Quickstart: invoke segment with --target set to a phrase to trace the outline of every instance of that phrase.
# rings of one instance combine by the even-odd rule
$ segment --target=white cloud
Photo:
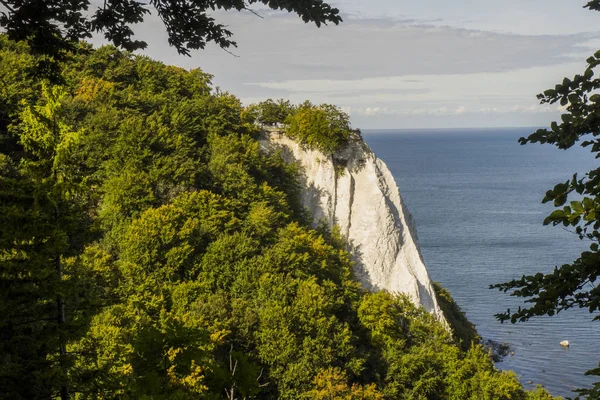
[[[345,107],[344,110],[351,115],[357,115],[367,117],[394,116],[407,116],[411,115],[416,116],[422,115],[427,116],[439,116],[460,115],[468,112],[465,106],[461,106],[455,109],[452,109],[445,106],[434,108],[427,108],[405,109],[401,110],[384,107],[373,107],[359,108]]]
[[[598,31],[598,15],[582,7],[586,1],[577,2],[560,0],[504,0],[500,1],[478,0],[455,0],[451,2],[444,0],[430,0],[419,2],[412,0],[371,0],[367,2],[363,0],[339,0],[335,3],[342,10],[348,13],[356,13],[364,18],[385,15],[389,17],[426,20],[430,23],[474,29],[490,31],[540,35],[551,34],[567,34]]]
[[[533,104],[528,106],[524,105],[516,105],[505,107],[484,107],[476,109],[469,109],[464,106],[453,108],[445,106],[429,108],[399,109],[383,107],[368,107],[364,108],[352,107],[342,107],[342,109],[350,115],[371,118],[376,118],[384,116],[457,116],[464,115],[468,116],[477,115],[502,114],[554,114],[558,111],[564,111],[562,107],[548,106]]]
[[[347,107],[371,108],[385,111],[391,109],[399,110],[424,108],[429,109],[444,107],[466,114],[470,110],[498,108],[508,109],[518,103],[520,108],[525,103],[529,108],[535,101],[535,94],[553,86],[560,76],[579,70],[579,63],[554,66],[538,67],[498,72],[482,73],[389,76],[351,80],[292,80],[276,82],[271,81],[250,84],[256,88],[284,91],[293,101],[300,101],[308,97],[316,102],[332,102]]]
[[[342,109],[350,115],[358,115],[367,117],[390,116],[397,115],[401,115],[402,113],[396,109],[392,109],[385,107],[368,107],[364,108],[350,107],[342,107]]]
[[[562,63],[573,59],[568,56],[580,43],[590,40],[590,35],[520,35],[470,30],[456,27],[427,25],[403,20],[379,19],[348,19],[338,26],[328,26],[317,29],[311,24],[305,24],[294,16],[275,14],[262,19],[248,13],[220,13],[213,14],[234,32],[239,48],[232,51],[240,57],[234,57],[212,45],[206,50],[194,53],[191,58],[178,57],[167,45],[159,20],[140,26],[142,36],[150,38],[147,54],[188,67],[200,67],[217,76],[217,81],[225,87],[230,83],[241,83],[292,80],[321,80],[325,79],[352,80],[374,77],[427,74],[454,74],[492,72]]]
[[[311,24],[304,24],[296,16],[269,12],[261,19],[249,13],[215,12],[214,16],[232,30],[239,45],[234,51],[239,57],[234,57],[213,45],[189,58],[179,56],[168,45],[161,22],[154,17],[139,28],[139,33],[150,44],[145,54],[187,68],[200,68],[215,75],[214,84],[237,95],[246,103],[282,97],[298,102],[308,99],[316,103],[325,102],[337,104],[351,111],[354,125],[361,127],[379,126],[394,127],[409,124],[413,126],[439,126],[486,125],[485,117],[489,116],[490,124],[537,124],[558,111],[550,109],[542,111],[534,103],[536,94],[552,86],[564,76],[581,72],[583,57],[599,44],[596,34],[577,34],[577,29],[568,30],[568,34],[547,34],[553,31],[519,29],[502,29],[500,25],[510,22],[516,26],[531,24],[542,26],[545,17],[540,14],[535,22],[530,19],[530,5],[522,6],[529,11],[521,17],[515,16],[509,21],[496,4],[458,0],[459,8],[441,0],[430,0],[439,5],[440,13],[428,15],[424,4],[404,9],[422,11],[404,15],[397,4],[406,4],[408,0],[374,0],[375,4],[345,0],[338,6],[342,9],[349,4],[371,7],[382,15],[387,7],[396,18],[374,18],[372,13],[361,14],[360,6],[347,9],[362,16],[345,18],[344,24],[317,29]],[[494,14],[470,13],[471,9],[485,9],[498,11],[495,32],[486,30],[485,18],[493,18]],[[507,0],[515,7],[523,1]],[[539,6],[541,0],[530,0]],[[503,116],[495,121],[492,116]]]

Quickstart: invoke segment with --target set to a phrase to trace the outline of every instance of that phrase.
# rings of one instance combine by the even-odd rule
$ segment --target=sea
[[[542,204],[544,193],[558,183],[571,179],[575,172],[583,173],[597,167],[599,163],[588,150],[578,147],[563,151],[551,145],[529,144],[523,146],[518,143],[518,138],[529,135],[536,128],[512,128],[506,129],[384,130],[363,130],[363,137],[378,157],[386,162],[398,185],[403,199],[415,220],[422,254],[431,278],[447,288],[483,338],[509,344],[510,352],[496,367],[515,371],[526,388],[542,385],[555,395],[575,397],[574,388],[588,388],[600,378],[583,375],[586,371],[597,367],[600,360],[600,325],[587,310],[572,309],[551,317],[538,317],[522,323],[500,323],[494,315],[524,305],[523,300],[488,287],[527,274],[552,271],[555,266],[575,260],[589,245],[568,229],[543,225],[543,220],[553,209],[552,204]],[[571,347],[565,348],[558,344],[567,339]]]

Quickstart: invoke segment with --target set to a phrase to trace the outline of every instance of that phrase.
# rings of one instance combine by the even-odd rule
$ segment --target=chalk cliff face
[[[350,243],[350,251],[354,259],[357,276],[366,289],[406,293],[417,303],[437,316],[441,320],[445,320],[438,306],[428,273],[422,259],[412,218],[405,206],[393,177],[384,162],[377,158],[360,137],[351,140],[347,146],[332,155],[326,155],[318,151],[304,149],[296,142],[276,132],[264,133],[260,144],[269,151],[281,150],[286,161],[298,163],[301,169],[303,190],[302,199],[304,206],[311,212],[316,224],[323,219],[331,227],[337,224]]]

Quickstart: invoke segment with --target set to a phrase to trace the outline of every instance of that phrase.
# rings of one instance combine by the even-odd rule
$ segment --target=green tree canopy
[[[267,125],[283,124],[289,116],[295,112],[295,107],[288,100],[280,99],[274,102],[271,98],[249,107],[249,111],[254,117],[257,122]]]
[[[350,123],[349,115],[337,106],[327,104],[323,104],[316,106],[308,101],[297,107],[296,111],[288,116],[286,120],[286,125],[285,134],[310,149],[316,149],[326,154],[330,154],[334,152],[346,143],[352,136],[358,132],[352,129]]]
[[[497,315],[501,321],[510,320],[511,322],[524,321],[536,316],[551,315],[574,307],[588,309],[594,321],[600,321],[600,286],[596,284],[600,276],[600,167],[579,176],[575,174],[569,179],[559,183],[545,193],[543,203],[552,202],[556,209],[545,219],[544,224],[559,225],[573,229],[580,239],[591,242],[589,251],[584,251],[574,262],[557,267],[550,274],[539,273],[492,286],[504,291],[511,291],[511,295],[525,298],[529,306]],[[564,78],[562,82],[538,95],[542,104],[559,104],[567,109],[558,122],[552,122],[549,129],[539,129],[528,137],[518,139],[521,144],[533,143],[550,144],[564,150],[579,145],[590,150],[596,159],[600,158],[600,80],[597,76],[597,71],[600,64],[600,50],[587,59],[587,65],[583,72],[571,78]],[[595,385],[594,389],[580,392],[592,398],[600,398],[600,382]],[[600,0],[588,2],[585,7],[600,12]],[[600,368],[589,372],[591,374],[600,375]]]
[[[235,96],[212,89],[209,76],[198,70],[187,71],[119,50],[111,46],[76,55],[61,65],[66,83],[61,87],[51,86],[15,67],[33,62],[28,49],[0,35],[0,71],[0,99],[5,123],[0,125],[0,379],[0,399],[134,399],[177,400],[235,398],[296,399],[544,399],[545,392],[526,393],[513,373],[497,371],[485,349],[476,344],[462,352],[453,334],[434,317],[402,295],[365,293],[356,279],[344,239],[335,230],[313,229],[299,203],[298,167],[285,163],[281,155],[261,151],[258,128],[243,117],[247,112]],[[321,108],[325,128],[332,128],[326,112],[336,108]]]

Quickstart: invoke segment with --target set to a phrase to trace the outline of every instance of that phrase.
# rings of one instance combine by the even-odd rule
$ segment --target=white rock
[[[567,347],[571,346],[570,345],[568,340],[564,340],[560,342],[560,346]]]
[[[261,140],[261,146],[269,151],[282,150],[283,157],[289,162],[296,162],[300,165],[303,185],[302,202],[311,213],[316,224],[323,219],[331,228],[335,223],[350,242],[350,249],[355,265],[355,271],[363,286],[371,290],[385,290],[395,293],[404,293],[410,296],[415,304],[419,304],[446,323],[436,300],[433,288],[419,249],[416,232],[412,218],[405,206],[393,177],[384,162],[377,158],[364,142],[358,138],[332,156],[316,151],[304,149],[295,141],[276,133],[265,133]]]

